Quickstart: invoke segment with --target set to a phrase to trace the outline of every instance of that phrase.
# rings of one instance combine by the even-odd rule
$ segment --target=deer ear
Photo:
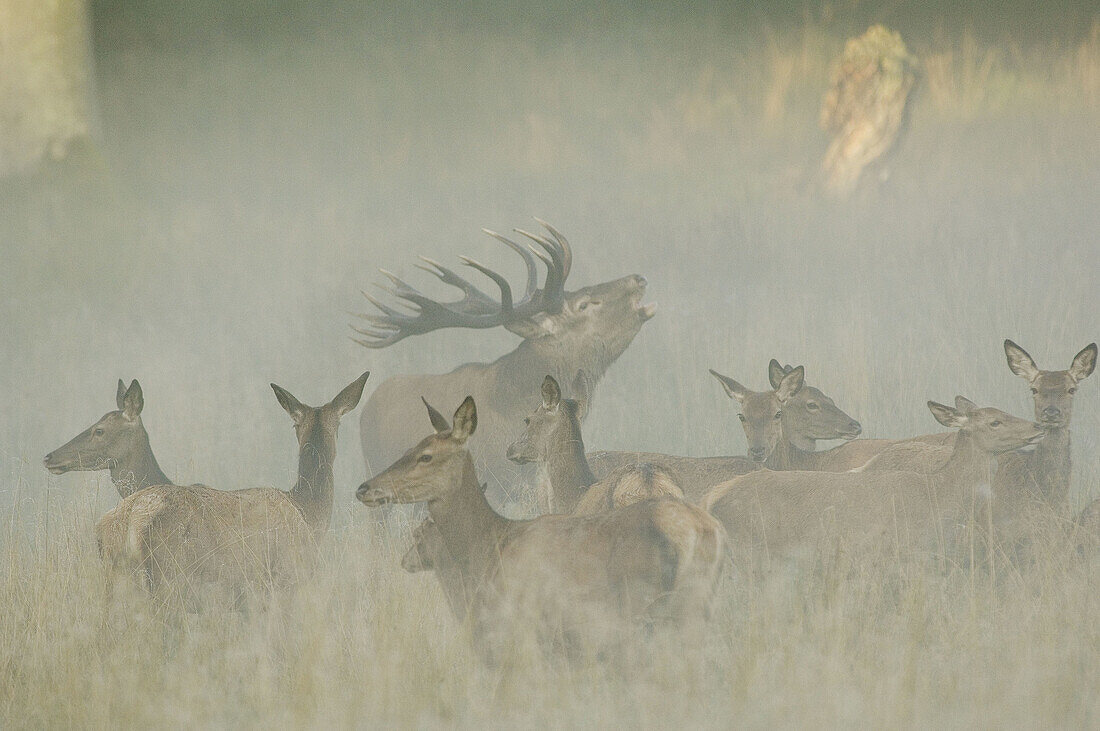
[[[526,340],[539,338],[553,333],[554,329],[552,320],[547,317],[539,321],[529,318],[525,318],[506,323],[504,326],[507,330],[521,337]]]
[[[458,408],[455,413],[451,432],[452,438],[463,444],[476,430],[477,424],[477,415],[475,402],[472,396],[467,396]]]
[[[431,423],[437,434],[451,430],[451,426],[440,412],[430,405],[422,395],[422,401],[427,409]]]
[[[370,371],[364,373],[357,379],[347,386],[330,402],[329,406],[336,410],[337,416],[343,416],[357,406],[361,398]]]
[[[547,374],[542,384],[541,390],[543,405],[546,409],[551,410],[556,409],[561,400],[561,393],[559,385],[555,379],[551,376]]]
[[[955,398],[955,409],[965,414],[968,414],[978,408],[977,404],[963,396],[957,395]]]
[[[723,375],[712,369],[708,371],[718,380],[729,397],[743,403],[744,398],[750,393],[749,390],[730,377]]]
[[[125,417],[130,420],[136,420],[143,409],[143,394],[140,385],[135,378],[131,383],[121,400],[121,405],[120,409]]]
[[[1025,350],[1009,339],[1004,340],[1004,348],[1009,368],[1016,375],[1024,378],[1030,382],[1034,380],[1039,374],[1039,370],[1033,359]]]
[[[939,423],[946,427],[953,428],[962,428],[968,421],[967,416],[961,412],[951,407],[932,401],[928,401],[927,403],[930,410]]]
[[[270,385],[274,392],[279,403],[291,417],[295,424],[300,424],[306,413],[306,407],[295,397],[286,390],[276,384],[272,383]]]
[[[127,389],[123,380],[119,378],[116,393],[116,405],[118,410],[122,411],[124,407],[124,397]]]
[[[1089,376],[1095,369],[1097,358],[1097,343],[1091,343],[1076,355],[1069,370],[1072,377],[1077,381],[1079,381]]]
[[[778,388],[776,388],[776,395],[780,402],[784,403],[796,394],[804,386],[804,369],[801,365],[786,373],[782,379]]]
[[[783,378],[787,372],[781,364],[776,359],[772,359],[768,365],[768,371],[769,383],[774,390],[777,390]]]

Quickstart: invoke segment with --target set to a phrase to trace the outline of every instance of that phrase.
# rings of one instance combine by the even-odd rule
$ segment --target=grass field
[[[116,379],[139,378],[145,390],[144,420],[163,470],[177,480],[228,488],[293,484],[296,451],[288,420],[266,386],[272,380],[314,404],[369,367],[371,388],[397,372],[435,372],[504,353],[515,339],[502,332],[441,332],[374,353],[350,342],[347,327],[379,265],[414,279],[417,252],[451,264],[461,252],[520,271],[479,228],[529,227],[535,214],[563,230],[576,249],[572,286],[641,272],[660,310],[601,383],[585,429],[587,445],[705,455],[745,451],[736,414],[707,367],[763,390],[769,357],[807,366],[807,378],[863,423],[865,436],[904,436],[938,429],[923,403],[961,395],[1027,417],[1028,388],[1006,368],[1000,341],[1012,337],[1048,369],[1060,369],[1099,335],[1096,300],[1100,274],[1100,19],[1073,5],[1045,10],[1009,3],[1002,14],[910,11],[896,4],[810,4],[762,13],[721,6],[697,15],[607,2],[577,15],[551,3],[529,17],[503,4],[403,12],[333,3],[263,19],[252,4],[136,5],[116,2],[94,8],[100,134],[93,147],[31,179],[0,182],[0,509],[0,724],[5,727],[208,726],[911,726],[1094,727],[1100,720],[1100,560],[1080,562],[1052,546],[1032,571],[872,572],[838,581],[829,571],[757,585],[741,572],[728,584],[704,657],[665,656],[630,681],[595,667],[566,672],[538,664],[507,680],[479,668],[431,577],[404,575],[369,511],[351,498],[364,476],[356,419],[345,419],[336,466],[337,506],[320,577],[280,615],[190,617],[176,625],[144,606],[100,632],[102,577],[91,532],[95,519],[118,501],[106,474],[47,475],[40,459],[113,407]],[[821,198],[813,181],[827,141],[815,125],[831,62],[848,36],[882,20],[899,30],[923,65],[906,132],[884,168],[846,204]],[[1081,383],[1074,412],[1074,506],[1100,494],[1100,375]]]

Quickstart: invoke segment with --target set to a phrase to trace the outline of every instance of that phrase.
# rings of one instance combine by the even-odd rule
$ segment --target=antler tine
[[[386,314],[393,318],[401,318],[405,317],[405,313],[394,309],[376,297],[372,296],[370,292],[367,292],[361,289],[360,292],[363,297],[374,306]],[[374,286],[384,289],[380,284]],[[365,317],[365,315],[359,315],[359,317]]]
[[[538,288],[538,269],[534,259],[527,249],[519,244],[496,232],[486,229],[482,229],[483,232],[503,243],[508,246],[520,255],[524,260],[527,270],[527,279],[524,300],[528,300]]]
[[[563,300],[564,290],[564,263],[561,250],[556,244],[542,237],[520,229],[514,229],[519,233],[530,239],[540,246],[545,251],[549,258],[534,247],[530,247],[533,253],[546,262],[548,271],[541,297],[545,304],[549,303],[555,306]]]
[[[475,302],[481,305],[488,306],[495,308],[497,304],[494,300],[470,282],[442,264],[425,256],[419,256],[421,260],[431,266],[415,265],[419,268],[432,274],[445,283],[463,291],[465,295],[463,302],[467,304]]]
[[[563,254],[563,280],[567,278],[571,270],[572,256],[571,248],[566,238],[554,227],[542,219],[535,217],[535,220],[546,229],[561,247]]]
[[[408,335],[398,330],[384,332],[385,333],[352,326],[351,329],[356,332],[373,339],[367,340],[353,337],[352,340],[367,348],[378,349],[386,347],[397,342]]]
[[[433,259],[423,256],[417,266],[446,284],[462,291],[464,297],[458,301],[442,302],[432,299],[389,270],[379,269],[389,283],[376,285],[395,299],[388,304],[366,292],[361,293],[377,310],[377,314],[358,314],[358,318],[368,323],[363,327],[352,326],[352,330],[364,338],[352,338],[366,348],[383,348],[407,337],[443,328],[488,328],[501,325],[526,337],[527,330],[519,325],[521,321],[541,314],[559,312],[564,296],[564,282],[571,265],[571,253],[567,242],[555,229],[540,221],[549,233],[549,237],[516,229],[518,233],[531,240],[533,245],[525,246],[486,228],[484,232],[506,245],[522,257],[527,271],[526,292],[518,302],[509,283],[503,275],[467,256],[459,257],[463,264],[477,270],[496,284],[500,292],[499,302],[463,276]],[[541,260],[548,268],[543,288],[539,287],[539,267],[536,260]]]
[[[505,320],[513,314],[513,296],[511,288],[506,279],[501,275],[467,256],[460,256],[459,258],[464,264],[481,272],[493,280],[498,286],[501,292],[500,312]]]

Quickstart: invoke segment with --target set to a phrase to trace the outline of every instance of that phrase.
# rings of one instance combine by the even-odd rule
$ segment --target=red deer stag
[[[485,231],[522,256],[527,268],[526,292],[517,302],[505,277],[473,260],[462,256],[463,263],[490,278],[501,291],[497,301],[447,267],[424,257],[422,268],[464,293],[462,298],[453,302],[435,301],[388,272],[382,271],[393,282],[388,291],[415,311],[409,315],[366,294],[381,314],[362,315],[370,326],[356,329],[363,337],[356,341],[368,348],[388,347],[408,337],[444,328],[481,328],[502,327],[524,339],[518,348],[491,363],[467,363],[444,375],[397,375],[383,382],[368,399],[361,418],[362,444],[368,475],[397,459],[408,444],[415,440],[416,430],[407,418],[422,396],[431,401],[455,401],[470,393],[482,407],[482,438],[474,449],[477,465],[487,476],[493,501],[503,503],[516,469],[502,457],[529,405],[529,395],[537,389],[544,374],[549,373],[559,379],[570,378],[581,367],[597,381],[630,344],[643,324],[655,315],[655,305],[642,303],[647,281],[636,274],[570,292],[563,288],[571,270],[572,252],[564,236],[544,222],[548,236],[518,231],[535,244],[527,249],[497,233]],[[536,256],[548,268],[544,284],[539,288]],[[529,495],[519,496],[528,511],[534,507]]]

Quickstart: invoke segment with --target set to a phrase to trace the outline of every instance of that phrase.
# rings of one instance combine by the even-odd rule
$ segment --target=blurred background
[[[574,243],[573,288],[636,272],[646,276],[659,311],[604,379],[585,429],[589,449],[649,449],[685,454],[744,453],[743,435],[728,400],[706,372],[713,367],[763,391],[768,358],[807,366],[807,378],[863,423],[865,436],[899,436],[936,431],[924,400],[949,401],[957,393],[1025,416],[1032,412],[1027,387],[1006,368],[1000,342],[1008,336],[1029,350],[1042,368],[1060,369],[1100,333],[1095,299],[1100,283],[1100,14],[1089,2],[794,2],[694,4],[690,11],[659,3],[419,3],[105,0],[88,4],[2,0],[0,12],[0,124],[7,125],[7,172],[0,184],[0,503],[10,515],[8,541],[21,521],[78,503],[97,515],[118,500],[106,474],[46,475],[41,458],[113,408],[116,379],[140,379],[153,449],[169,477],[226,488],[292,484],[297,452],[290,424],[266,385],[272,380],[317,405],[367,368],[369,390],[396,372],[443,372],[467,361],[493,359],[515,346],[515,336],[495,331],[445,331],[369,352],[349,340],[350,313],[369,309],[360,294],[386,268],[430,288],[413,266],[420,252],[452,266],[465,253],[521,278],[519,259],[480,232],[550,221]],[[878,22],[899,33],[916,61],[916,79],[898,140],[845,200],[823,194],[818,174],[829,139],[817,119],[844,43]],[[1098,491],[1099,388],[1086,381],[1078,395],[1075,422],[1076,502]],[[337,525],[367,519],[350,495],[365,476],[355,418],[342,429],[337,474]],[[34,93],[55,100],[44,120],[26,116]],[[71,136],[37,139],[52,124]]]

